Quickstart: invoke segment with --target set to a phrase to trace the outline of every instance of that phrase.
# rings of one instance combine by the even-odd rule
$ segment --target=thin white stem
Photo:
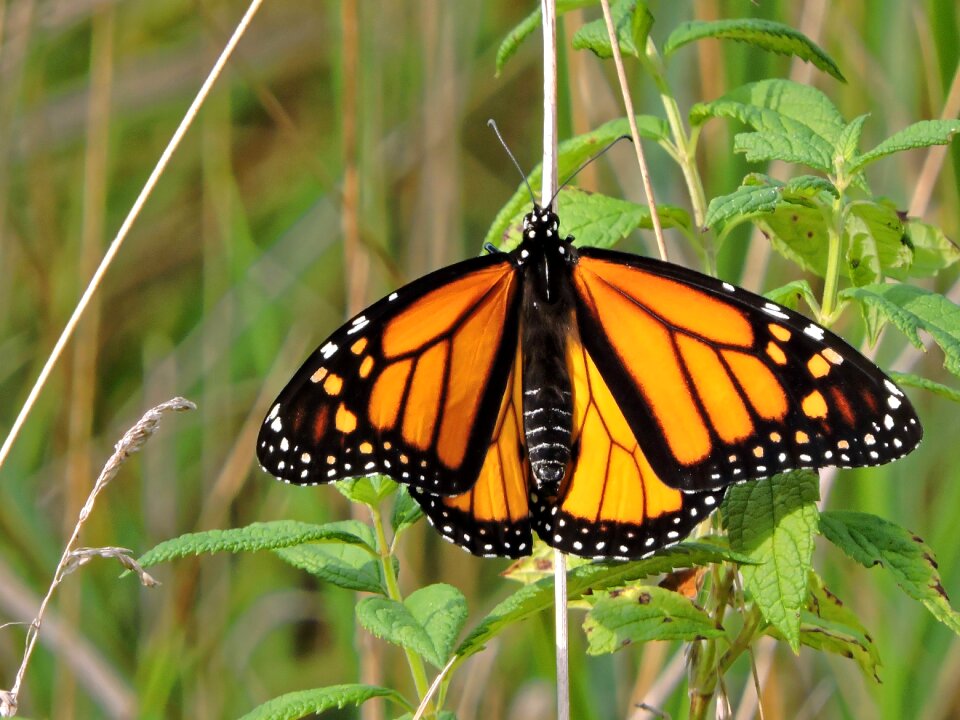
[[[543,150],[541,203],[544,207],[551,201],[557,188],[557,69],[556,34],[556,19],[555,0],[541,0],[543,36],[543,66],[544,88],[543,119]]]
[[[435,678],[430,686],[428,691],[423,698],[414,715],[412,720],[420,720],[425,712],[431,700],[436,693],[443,679],[447,674],[459,656],[454,655]]]
[[[645,194],[650,211],[655,235],[659,253],[662,260],[668,260],[662,228],[655,201],[651,182],[637,126],[635,113],[616,32],[608,0],[601,0],[602,8],[616,68],[628,121],[630,126],[632,139],[640,170]]]
[[[543,147],[541,205],[547,207],[557,190],[557,74],[556,13],[555,0],[541,0],[543,39],[543,75],[544,83],[543,126]],[[555,641],[556,663],[557,720],[570,720],[569,690],[567,604],[566,567],[565,554],[555,549],[554,558],[555,592]]]
[[[555,602],[555,643],[557,670],[557,720],[569,720],[570,715],[569,696],[568,633],[567,592],[566,555],[561,551],[555,548],[554,553]]]
[[[24,423],[64,349],[140,212],[185,134],[193,122],[216,80],[221,74],[230,56],[264,0],[251,0],[249,7],[240,21],[174,133],[110,245],[52,350],[0,449],[0,467],[1,469]]]

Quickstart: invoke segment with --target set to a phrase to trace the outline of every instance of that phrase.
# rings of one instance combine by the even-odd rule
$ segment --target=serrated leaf
[[[398,493],[397,493],[391,518],[391,525],[395,536],[414,524],[423,516],[423,512],[418,503],[414,500],[405,486],[401,486]]]
[[[820,176],[808,175],[803,175],[792,178],[783,185],[783,194],[785,199],[799,199],[803,198],[812,199],[824,194],[837,198],[840,196],[839,190],[828,180]]]
[[[738,133],[734,139],[734,152],[743,153],[747,162],[763,162],[780,161],[788,163],[805,165],[826,172],[830,172],[829,158],[824,156],[815,143],[811,143],[812,134],[807,132],[797,135],[791,133],[770,131],[749,133]]]
[[[723,629],[715,626],[709,616],[692,602],[678,593],[655,586],[633,586],[625,590],[601,593],[597,596],[583,623],[583,628],[588,640],[588,653],[594,655],[612,653],[632,643],[656,640],[676,640],[689,641],[719,637],[724,634]]]
[[[383,597],[364,598],[356,607],[358,621],[369,631],[378,637],[411,650],[427,660],[438,668],[442,668],[449,658],[453,645],[467,617],[466,601],[461,592],[449,585],[439,584],[419,589],[412,594],[402,603]]]
[[[866,307],[877,310],[882,317],[891,322],[918,348],[924,349],[919,333],[920,329],[928,333],[944,352],[944,366],[955,375],[960,375],[960,308],[942,295],[914,286],[903,284],[885,284],[881,283],[857,288],[847,288],[840,293],[841,298],[854,300]]]
[[[763,293],[765,298],[794,310],[798,310],[799,302],[802,298],[809,307],[819,312],[819,304],[807,280],[803,279],[790,282],[782,286]]]
[[[372,507],[377,507],[382,500],[394,493],[398,487],[398,483],[389,477],[381,475],[353,478],[339,481],[333,484],[339,492],[352,502],[359,503]]]
[[[358,706],[370,699],[380,697],[388,699],[408,709],[413,709],[410,703],[401,695],[395,691],[387,688],[360,684],[345,684],[322,688],[292,692],[273,698],[243,716],[240,720],[293,720],[335,709],[341,709],[349,705]]]
[[[770,214],[755,218],[754,223],[769,240],[776,251],[803,269],[823,277],[826,269],[828,248],[827,229],[823,214],[817,209],[795,204],[783,204]]]
[[[710,228],[721,228],[734,219],[744,220],[759,214],[771,213],[782,202],[782,188],[777,186],[742,185],[732,193],[716,197],[711,200],[708,207],[705,220],[705,225]]]
[[[454,646],[468,616],[467,601],[461,591],[451,585],[439,583],[416,590],[404,600],[404,605],[409,609],[413,616],[423,627],[431,642],[437,661],[435,665],[441,669],[450,658]]]
[[[652,20],[645,3],[634,0],[617,0],[611,4],[611,15],[621,52],[639,58],[644,56],[646,37],[652,24]],[[601,18],[584,24],[575,34],[572,41],[572,48],[580,50],[589,50],[599,57],[605,59],[612,57],[612,48],[605,20]]]
[[[818,478],[813,472],[797,471],[729,487],[721,509],[721,519],[728,532],[731,548],[748,556],[757,564],[741,568],[745,587],[749,591],[765,619],[779,630],[795,652],[799,649],[800,613],[807,598],[807,575],[810,569],[818,512],[815,504],[819,496]]]
[[[574,236],[577,245],[606,248],[611,247],[637,229],[650,229],[652,225],[651,213],[647,206],[596,193],[591,193],[568,187],[559,194],[557,202],[558,210],[561,217],[561,234]],[[672,206],[657,206],[662,227],[666,229],[679,226],[689,229],[690,218],[684,209]],[[515,242],[511,234],[510,241],[519,244],[520,238],[518,233]]]
[[[845,81],[837,65],[821,48],[799,31],[789,26],[773,21],[756,18],[737,18],[713,21],[694,21],[683,23],[674,30],[668,38],[663,51],[664,56],[668,56],[683,45],[705,38],[728,39],[745,43],[761,49],[783,55],[798,57],[841,81]]]
[[[636,579],[677,569],[723,561],[750,562],[747,556],[716,545],[698,542],[683,542],[644,560],[622,563],[589,563],[569,571],[567,581],[569,598],[576,599],[589,589],[594,592],[610,587],[622,585]],[[472,630],[457,649],[458,663],[482,649],[488,641],[504,629],[553,605],[553,576],[521,588],[501,602]]]
[[[851,173],[857,172],[867,165],[883,157],[906,150],[935,145],[942,145],[949,144],[956,133],[960,132],[960,120],[953,119],[947,120],[937,119],[920,121],[909,126],[891,136],[866,153],[858,157],[847,171]]]
[[[889,371],[888,374],[898,385],[914,387],[924,389],[953,401],[960,403],[960,390],[955,389],[939,383],[924,377],[913,374]]]
[[[881,661],[879,653],[872,638],[855,613],[845,606],[840,599],[825,587],[822,580],[815,572],[811,571],[808,583],[810,594],[808,609],[802,614],[801,639],[804,644],[814,648],[849,657],[857,663],[866,676],[876,682],[880,681],[878,672]]]
[[[846,125],[838,110],[823,93],[809,86],[784,80],[765,80],[741,86],[713,102],[695,104],[690,112],[691,125],[698,125],[713,117],[736,118],[759,132],[766,132],[793,137],[796,141],[809,143],[811,166],[829,172],[832,167],[835,146]]]
[[[594,156],[602,149],[618,138],[631,133],[627,118],[619,118],[604,124],[592,131],[562,142],[558,147],[558,177],[565,179],[587,160]],[[521,182],[514,194],[498,213],[484,239],[484,243],[490,243],[502,249],[510,249],[519,238],[522,216],[531,209],[531,199],[526,184]],[[669,129],[665,121],[654,116],[638,115],[636,120],[640,137],[668,143]],[[541,183],[542,165],[538,164],[528,177],[529,186],[536,187]]]
[[[920,538],[892,522],[871,514],[851,511],[831,511],[822,513],[819,521],[821,533],[848,556],[867,568],[880,565],[889,571],[907,595],[920,602],[941,622],[955,633],[960,634],[960,614],[951,607],[941,582],[933,552]]]
[[[841,157],[848,161],[855,157],[858,149],[864,123],[869,116],[869,113],[859,116],[846,125],[837,143],[837,151]]]
[[[541,24],[541,12],[539,6],[510,31],[499,46],[496,57],[496,75],[498,76],[509,58],[513,56],[523,41],[538,29]],[[558,0],[556,4],[556,12],[558,16],[569,11],[593,5],[597,0]]]
[[[362,545],[337,543],[323,544],[305,544],[274,550],[276,554],[288,564],[310,573],[324,581],[345,589],[386,594],[386,589],[378,556],[373,548],[376,544],[372,528],[359,520],[345,520],[327,524],[333,529],[356,536],[362,541]]]
[[[912,263],[902,272],[896,270],[888,271],[888,275],[897,279],[932,277],[940,271],[957,263],[960,258],[960,248],[946,236],[942,229],[913,218],[907,218],[903,225],[904,235],[902,239],[912,250]]]
[[[356,546],[368,555],[375,554],[373,547],[357,534],[346,529],[339,522],[320,525],[286,520],[253,523],[245,527],[225,530],[212,530],[186,534],[160,543],[140,557],[137,562],[145,567],[187,556],[223,552],[235,553],[277,549],[308,543],[343,543]]]
[[[847,241],[845,273],[854,285],[861,286],[880,281],[885,275],[905,271],[912,263],[913,253],[909,245],[903,241],[904,235],[902,222],[895,208],[883,202],[858,202],[849,206],[843,231]]]

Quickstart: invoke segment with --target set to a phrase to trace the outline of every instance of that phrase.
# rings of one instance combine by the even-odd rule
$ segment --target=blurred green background
[[[534,38],[494,77],[498,42],[538,3],[503,0],[314,2],[267,0],[150,199],[0,473],[0,624],[31,619],[84,499],[116,439],[149,407],[178,394],[196,401],[199,412],[171,417],[103,495],[80,544],[126,546],[137,554],[178,533],[284,518],[324,521],[350,515],[346,501],[333,489],[293,489],[274,482],[255,465],[253,439],[268,404],[309,351],[353,311],[427,270],[479,252],[481,237],[520,179],[485,122],[492,116],[525,169],[540,161],[540,39]],[[0,0],[0,432],[5,434],[105,249],[246,5],[238,0]],[[20,698],[24,716],[39,718],[229,718],[281,692],[367,678],[410,692],[401,652],[354,633],[354,593],[319,585],[269,554],[179,562],[155,569],[162,586],[148,591],[104,560],[71,575],[59,591]],[[863,148],[918,119],[941,116],[960,56],[956,0],[910,2],[661,2],[652,2],[657,43],[681,20],[759,15],[800,27],[840,63],[847,85],[787,59],[712,40],[682,49],[671,60],[670,77],[683,109],[751,80],[781,76],[816,84],[851,118],[869,111]],[[869,572],[821,546],[817,562],[831,590],[860,613],[885,658],[880,686],[864,679],[851,661],[761,643],[757,653],[765,718],[948,718],[960,715],[960,643],[878,571]],[[936,550],[947,593],[960,598],[960,445],[956,441],[956,406],[927,394],[910,392],[928,433],[919,451],[890,467],[839,473],[827,505],[877,513],[917,532]],[[468,664],[449,694],[460,718],[550,718],[553,700],[552,619],[545,616],[505,636]],[[571,640],[574,718],[630,717],[634,703],[653,698],[675,718],[684,717],[685,686],[668,683],[682,648],[663,644],[586,659],[575,612]],[[406,535],[401,549],[403,590],[441,579],[463,589],[477,618],[515,587],[498,576],[508,562],[476,559],[443,542],[422,523]],[[595,8],[563,16],[560,33],[561,139],[623,114],[610,65],[569,49],[569,38]],[[762,292],[798,276],[798,270],[770,253],[761,236],[744,233],[726,244],[720,266],[723,277]],[[709,196],[731,192],[749,167],[731,152],[731,126],[710,122],[698,156]],[[621,147],[582,174],[579,184],[638,201],[643,197],[631,152]],[[878,164],[868,175],[874,189],[908,208],[925,154],[913,151]],[[960,144],[953,144],[923,214],[957,236]],[[937,349],[922,357],[889,332],[877,351],[878,362],[947,381]],[[688,207],[679,171],[657,147],[647,149],[659,201]],[[0,629],[0,687],[10,687],[23,650],[23,626]],[[744,661],[726,679],[735,718],[753,717],[752,681]],[[656,95],[634,65],[631,70],[639,111],[663,115]],[[696,267],[698,260],[678,234],[667,234],[673,258]],[[838,330],[859,342],[858,319],[849,314]],[[956,271],[929,284],[945,293],[955,285]],[[390,717],[393,710],[369,704],[365,718]],[[637,236],[625,246],[644,253],[651,239]],[[328,717],[360,717],[349,708]]]

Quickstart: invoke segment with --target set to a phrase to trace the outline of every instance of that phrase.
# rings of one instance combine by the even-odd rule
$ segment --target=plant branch
[[[661,260],[668,260],[668,256],[663,235],[662,227],[658,213],[644,153],[642,147],[636,120],[635,112],[631,95],[620,50],[619,43],[610,8],[609,0],[601,0],[605,22],[620,85],[621,93],[631,131],[632,140],[640,169],[644,191],[651,214],[654,232]]]

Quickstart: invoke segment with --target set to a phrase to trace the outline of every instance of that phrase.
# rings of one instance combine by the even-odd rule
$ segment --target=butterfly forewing
[[[450,494],[467,491],[477,478],[495,424],[517,346],[518,276],[504,254],[472,259],[425,276],[381,300],[339,329],[313,353],[278,397],[265,420],[258,439],[258,458],[265,469],[282,480],[298,484],[313,484],[373,473],[385,473],[413,486]]]
[[[717,488],[734,481],[767,476],[789,469],[881,464],[905,455],[919,443],[922,431],[909,401],[890,379],[839,338],[800,315],[746,291],[674,265],[616,252],[584,248],[573,276],[578,298],[578,322],[584,343],[625,414],[653,468],[666,484],[688,490]]]

